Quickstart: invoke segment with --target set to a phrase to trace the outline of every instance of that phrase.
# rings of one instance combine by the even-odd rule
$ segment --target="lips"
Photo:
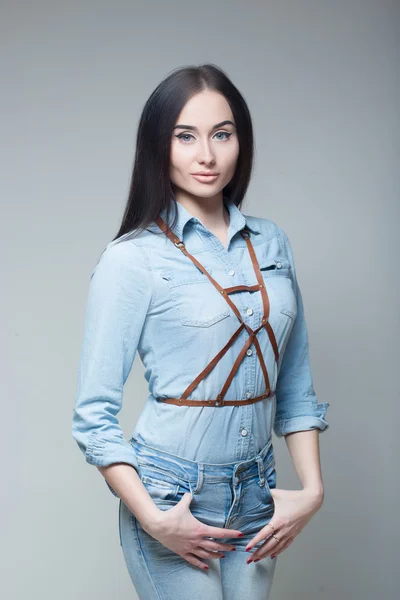
[[[219,174],[215,172],[196,172],[191,174],[193,175],[210,176],[215,176]]]
[[[193,173],[192,176],[197,180],[200,182],[205,183],[211,183],[215,181],[219,175],[220,174],[213,174],[215,175],[207,174],[208,175]]]

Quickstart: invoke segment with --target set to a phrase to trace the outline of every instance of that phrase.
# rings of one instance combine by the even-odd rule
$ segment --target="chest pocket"
[[[196,327],[209,327],[218,322],[230,316],[230,309],[228,305],[207,277],[207,276],[194,266],[192,270],[186,272],[178,271],[164,271],[161,275],[166,282],[171,299],[179,314],[181,324],[185,326]],[[212,275],[212,269],[204,265],[207,271]]]
[[[294,319],[297,314],[297,304],[291,276],[291,267],[287,258],[263,258],[259,259],[259,265],[266,287],[268,293],[272,292],[275,296],[278,303],[280,312]]]

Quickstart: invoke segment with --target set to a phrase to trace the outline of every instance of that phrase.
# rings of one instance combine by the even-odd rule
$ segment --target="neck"
[[[208,198],[201,198],[187,194],[177,193],[174,199],[178,202],[192,215],[197,218],[210,230],[220,230],[229,227],[230,219],[229,212],[225,206],[222,191],[219,195]]]

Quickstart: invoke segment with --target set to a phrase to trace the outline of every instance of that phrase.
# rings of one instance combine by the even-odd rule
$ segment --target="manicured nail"
[[[225,555],[221,555],[220,558],[225,558]]]
[[[271,555],[271,559],[274,559],[276,556],[277,555]]]
[[[207,566],[205,566],[204,569],[207,570],[210,568]]]
[[[252,549],[250,548],[246,548],[246,552],[250,551]]]
[[[230,551],[236,551],[236,548],[234,548]]]
[[[242,537],[245,535],[243,533],[239,533],[237,537]]]
[[[257,562],[261,559],[255,559],[254,562]]]

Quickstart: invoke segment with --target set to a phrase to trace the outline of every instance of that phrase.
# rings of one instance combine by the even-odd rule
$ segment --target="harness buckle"
[[[180,240],[176,242],[174,242],[174,245],[181,250],[183,250],[185,247],[184,242]]]

